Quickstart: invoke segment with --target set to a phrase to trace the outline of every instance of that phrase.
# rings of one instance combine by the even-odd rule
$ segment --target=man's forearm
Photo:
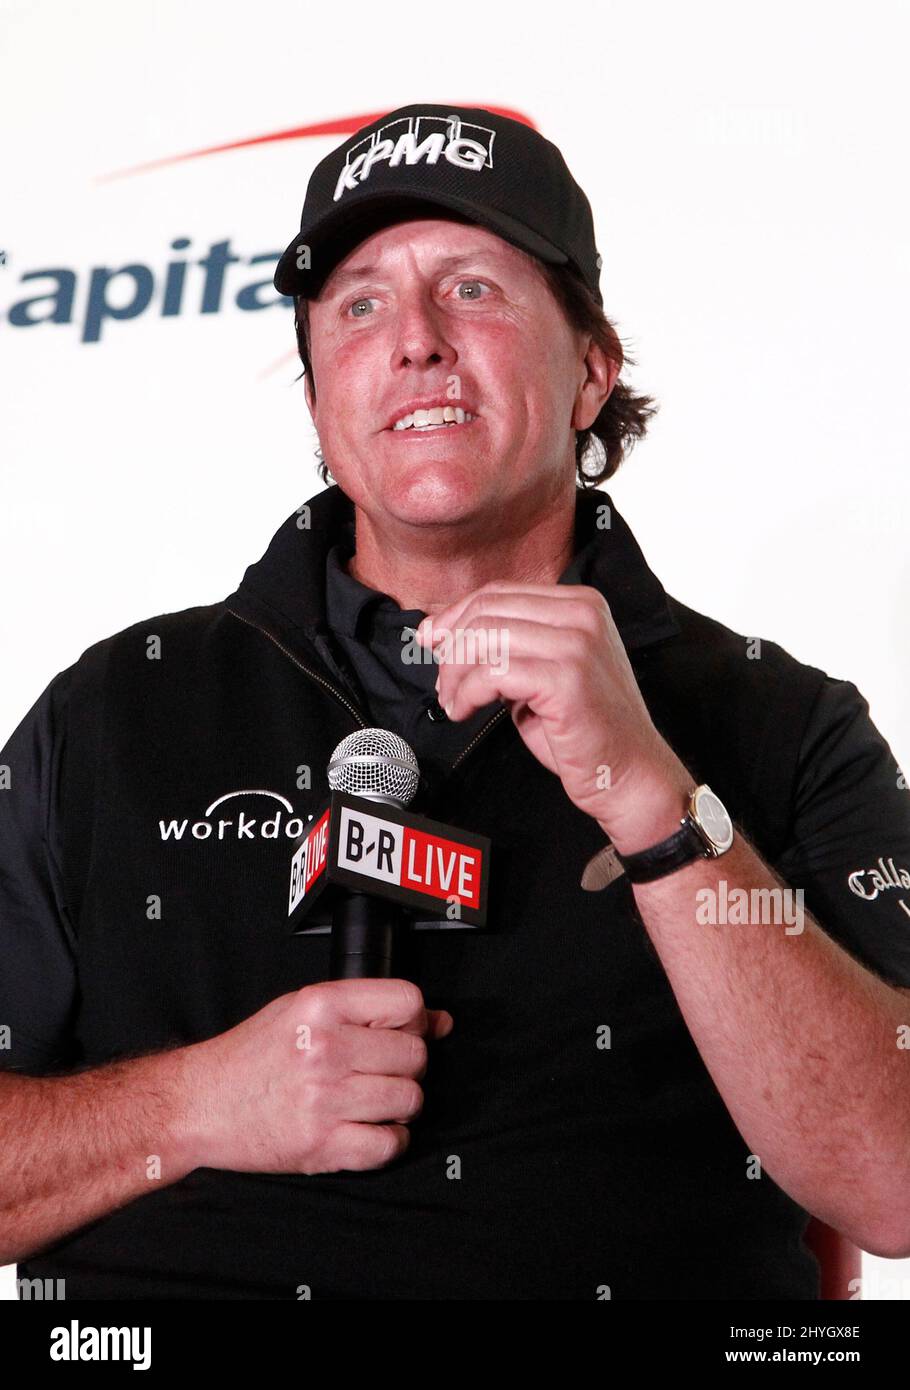
[[[745,921],[711,922],[710,903],[729,903],[735,890],[769,889],[772,903],[787,888],[737,829],[732,849],[717,859],[700,859],[654,882],[633,886],[637,909],[663,965],[690,1033],[742,1136],[772,1179],[802,1206],[873,1253],[894,1257],[910,1254],[910,1053],[899,1047],[899,1030],[910,1023],[910,997],[855,961],[804,912],[800,930],[760,911]],[[633,852],[666,837],[679,823],[680,792],[694,785],[684,768],[677,786],[654,794],[639,824],[614,841],[619,852]]]
[[[63,1077],[32,1077],[0,1072],[0,1264],[21,1260],[93,1220],[157,1188],[178,1181],[195,1167],[191,1157],[191,1048],[180,1048]]]

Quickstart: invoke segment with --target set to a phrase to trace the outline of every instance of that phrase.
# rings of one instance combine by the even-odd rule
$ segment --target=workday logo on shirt
[[[300,816],[295,815],[293,805],[282,794],[266,789],[241,789],[224,794],[211,803],[200,818],[192,821],[187,817],[158,821],[161,840],[248,840],[297,840],[304,833],[305,823]],[[256,803],[249,798],[270,798],[272,802]],[[241,805],[227,805],[239,800]],[[255,805],[258,813],[252,814]]]

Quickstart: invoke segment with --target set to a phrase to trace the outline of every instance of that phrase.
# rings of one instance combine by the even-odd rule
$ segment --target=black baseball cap
[[[572,176],[558,147],[521,121],[480,108],[417,104],[398,108],[358,131],[315,166],[307,187],[299,231],[278,262],[273,283],[281,294],[315,298],[333,268],[370,234],[399,221],[440,215],[482,226],[548,264],[572,266],[602,307],[599,279],[602,260],[595,243],[592,212],[587,198]]]

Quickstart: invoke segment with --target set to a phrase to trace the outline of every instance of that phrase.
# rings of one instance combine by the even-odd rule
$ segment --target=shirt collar
[[[354,531],[354,506],[336,483],[310,499],[281,525],[261,558],[248,567],[238,588],[225,600],[228,607],[258,625],[266,627],[293,647],[296,642],[311,646],[316,637],[327,632],[327,586],[329,553],[337,546],[344,547]],[[648,567],[638,543],[607,493],[597,489],[576,489],[575,557],[559,582],[588,583],[604,594],[625,648],[630,652],[677,635],[681,632],[662,584]],[[361,585],[363,592],[351,606],[356,610],[355,620],[378,592]],[[359,583],[346,573],[345,578],[355,585]]]
[[[331,630],[355,640],[365,641],[378,630],[384,638],[396,638],[402,625],[417,626],[425,615],[422,610],[402,610],[392,596],[364,584],[349,572],[347,565],[355,550],[355,528],[353,522],[346,522],[341,529],[340,539],[328,551],[326,563],[326,617]],[[580,549],[576,543],[576,552],[557,582],[565,584],[589,583],[599,548],[599,540],[597,536],[589,538]]]

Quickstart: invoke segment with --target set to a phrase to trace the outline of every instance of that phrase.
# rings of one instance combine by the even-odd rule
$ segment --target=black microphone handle
[[[352,890],[346,890],[333,907],[329,979],[390,978],[393,973],[393,953],[397,928],[401,923],[403,915],[399,907],[393,902]]]

